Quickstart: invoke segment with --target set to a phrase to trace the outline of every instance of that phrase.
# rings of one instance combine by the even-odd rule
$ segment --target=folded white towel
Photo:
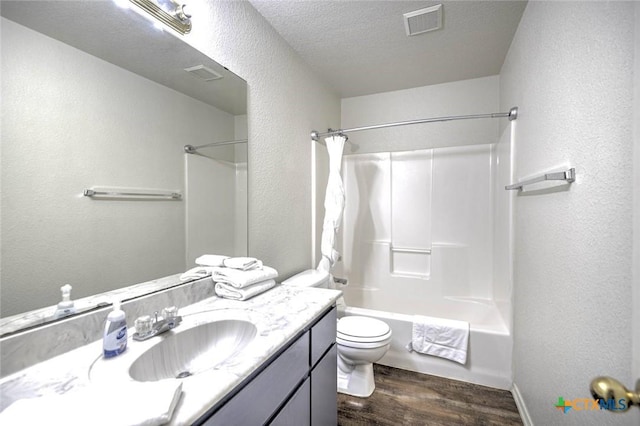
[[[469,323],[464,321],[451,320],[417,315],[414,318],[412,334],[412,340],[407,346],[407,350],[445,358],[462,364],[466,364],[469,333]]]
[[[255,258],[247,257],[236,257],[224,259],[221,266],[245,271],[249,270],[258,269],[262,268],[263,262]]]
[[[180,278],[181,281],[186,281],[190,280],[203,278],[212,275],[214,267],[199,266],[190,269],[181,275]]]
[[[214,267],[215,266],[219,267],[224,266],[224,261],[229,258],[229,256],[219,255],[203,255],[197,258],[196,258],[195,262],[197,265]]]
[[[130,382],[117,388],[106,385],[97,385],[71,391],[61,395],[51,395],[28,399],[21,399],[16,401],[0,413],[0,425],[50,424],[58,423],[66,425],[83,426],[90,424],[96,426],[119,425],[143,425],[148,426],[161,425],[169,422],[182,393],[182,383],[172,379],[150,383]],[[140,396],[144,397],[144,403],[140,403]],[[117,395],[117,401],[113,400]]]
[[[217,283],[224,283],[237,288],[242,288],[266,280],[278,278],[278,273],[275,269],[268,266],[264,266],[260,269],[245,271],[229,268],[213,268],[212,279]]]
[[[220,297],[236,300],[247,300],[272,288],[276,285],[275,279],[270,279],[258,283],[241,288],[237,288],[227,284],[218,282],[215,286],[216,294]]]

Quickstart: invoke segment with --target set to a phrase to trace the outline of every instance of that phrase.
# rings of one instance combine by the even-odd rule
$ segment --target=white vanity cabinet
[[[320,315],[309,327],[305,329],[282,350],[271,358],[253,375],[225,400],[220,403],[199,420],[195,425],[248,426],[258,426],[267,424],[281,426],[329,426],[337,424],[337,350],[335,342],[336,338],[336,308],[332,307]]]

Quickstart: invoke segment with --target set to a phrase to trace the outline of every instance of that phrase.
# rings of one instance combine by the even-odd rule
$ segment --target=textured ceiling
[[[527,1],[364,1],[250,0],[253,5],[306,62],[342,97],[349,97],[442,83],[499,74],[503,62]],[[409,37],[405,34],[403,13],[439,4],[443,4],[443,29]]]

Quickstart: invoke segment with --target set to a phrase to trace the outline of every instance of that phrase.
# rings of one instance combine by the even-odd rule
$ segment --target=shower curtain
[[[337,135],[325,139],[326,144],[329,157],[329,174],[324,203],[325,211],[321,243],[321,249],[322,257],[318,265],[317,269],[330,273],[331,268],[340,258],[340,254],[335,248],[335,239],[341,223],[345,204],[345,193],[341,177],[341,173],[342,157],[344,144],[347,139],[344,135]],[[333,286],[333,280],[331,277],[331,282]]]

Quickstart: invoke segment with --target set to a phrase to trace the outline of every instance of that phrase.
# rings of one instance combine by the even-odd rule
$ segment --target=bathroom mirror
[[[220,141],[247,140],[246,82],[175,35],[156,28],[150,20],[111,1],[2,1],[0,5],[2,38],[1,252],[0,313],[2,319],[56,304],[61,300],[60,286],[71,284],[71,299],[78,299],[184,272],[193,266],[194,257],[207,252],[247,256],[246,142],[203,148],[192,154],[185,153],[184,145],[198,146]],[[105,197],[83,195],[86,189],[143,194],[135,196],[109,195]],[[150,196],[161,191],[179,194],[177,198]]]

